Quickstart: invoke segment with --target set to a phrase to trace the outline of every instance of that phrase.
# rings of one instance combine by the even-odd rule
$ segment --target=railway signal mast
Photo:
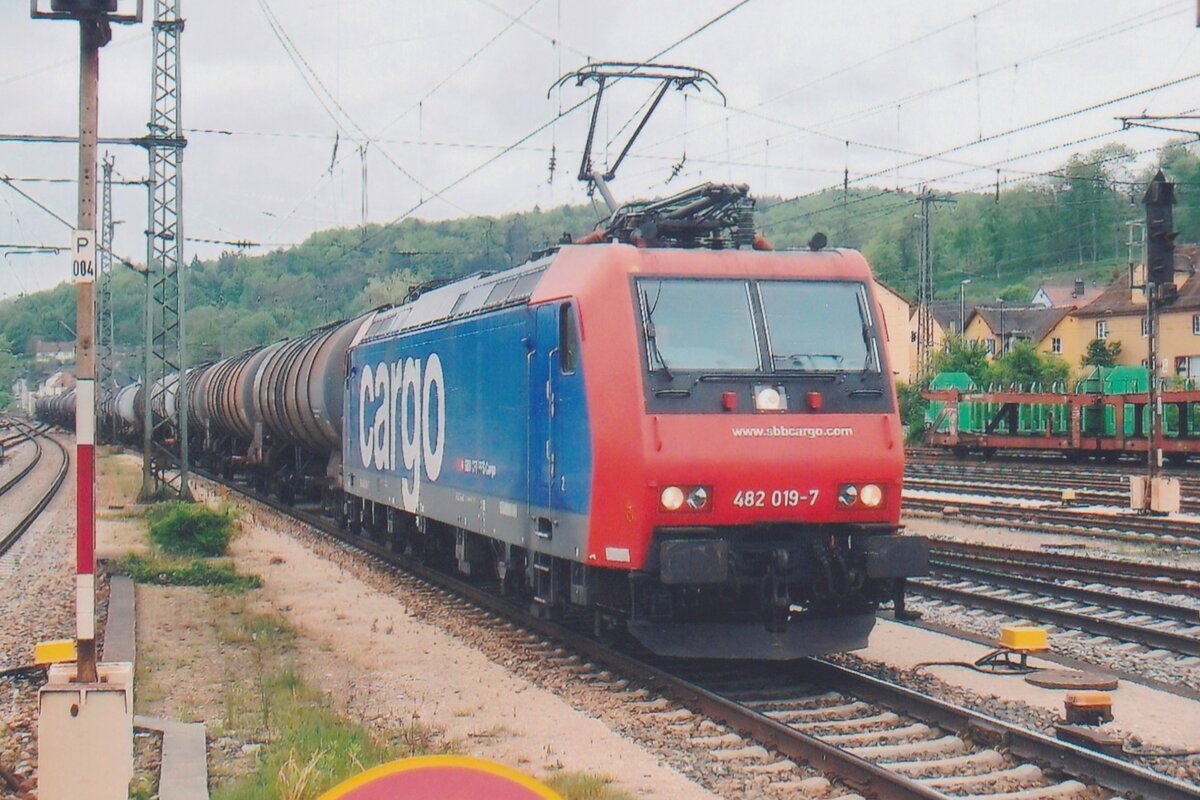
[[[1135,509],[1148,513],[1164,513],[1179,510],[1178,481],[1160,476],[1163,458],[1162,443],[1163,414],[1159,383],[1159,314],[1161,307],[1174,301],[1178,292],[1174,280],[1175,233],[1173,226],[1174,184],[1166,180],[1160,169],[1149,185],[1143,199],[1146,210],[1146,253],[1142,289],[1146,298],[1148,353],[1148,400],[1150,408],[1150,421],[1147,466],[1147,477],[1141,491],[1133,490],[1131,502]]]
[[[111,24],[141,22],[142,4],[137,0],[135,13],[119,13],[119,0],[49,0],[49,10],[40,9],[38,0],[30,0],[32,18],[78,21],[80,30],[78,219],[71,246],[72,274],[77,287],[76,482],[76,636],[74,665],[62,664],[52,668],[39,696],[39,796],[44,800],[66,800],[87,786],[88,796],[106,799],[126,796],[132,772],[132,719],[128,711],[131,694],[131,664],[98,666],[95,636],[95,440],[96,316],[95,312],[96,252],[96,187],[99,93],[99,50],[111,40]]]

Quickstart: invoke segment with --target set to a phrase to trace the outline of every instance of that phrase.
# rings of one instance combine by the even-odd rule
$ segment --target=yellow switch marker
[[[39,666],[66,662],[73,662],[77,660],[75,640],[68,639],[66,640],[57,640],[38,643],[35,647],[34,660],[35,664]]]

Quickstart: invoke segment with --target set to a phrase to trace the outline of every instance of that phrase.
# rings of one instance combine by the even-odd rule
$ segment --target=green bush
[[[921,395],[921,388],[917,386],[900,383],[896,385],[900,409],[901,422],[907,429],[906,444],[917,444],[923,441],[925,414],[929,403]]]
[[[215,586],[235,592],[240,592],[262,587],[262,580],[256,575],[238,573],[232,563],[224,562],[213,563],[201,559],[177,560],[159,557],[145,557],[137,555],[128,555],[119,562],[118,570],[129,574],[135,582],[169,586]]]
[[[164,552],[179,555],[191,555],[209,557],[221,556],[225,554],[233,532],[234,512],[229,509],[214,511],[205,505],[175,501],[152,506],[147,512],[150,540]]]

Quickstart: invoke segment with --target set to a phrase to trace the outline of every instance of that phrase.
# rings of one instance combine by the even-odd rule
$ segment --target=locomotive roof
[[[554,256],[550,256],[498,273],[479,272],[421,294],[417,299],[385,310],[376,315],[364,339],[370,339],[466,315],[487,309],[527,302]]]
[[[366,341],[498,308],[528,303],[543,281],[552,262],[563,258],[571,268],[547,283],[546,291],[553,295],[563,289],[562,281],[571,279],[566,276],[579,274],[575,268],[593,267],[612,258],[627,259],[636,253],[637,262],[648,260],[668,272],[694,269],[697,261],[753,255],[757,258],[766,255],[781,257],[780,263],[799,257],[807,262],[810,278],[870,277],[869,268],[857,251],[831,248],[816,252],[806,250],[774,251],[636,248],[630,245],[597,243],[564,247],[520,266],[497,273],[479,272],[425,292],[414,300],[380,311],[361,340]],[[748,262],[744,262],[733,274],[749,274]],[[606,256],[597,260],[594,255],[602,249],[607,250]],[[762,274],[778,270],[778,265]],[[644,263],[632,267],[636,272]],[[763,262],[755,261],[760,269]]]

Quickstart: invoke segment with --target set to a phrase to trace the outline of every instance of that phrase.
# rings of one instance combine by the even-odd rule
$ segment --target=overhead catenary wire
[[[906,168],[954,153],[988,142],[1062,121],[1103,108],[1171,86],[1179,85],[1200,78],[1200,71],[1112,98],[1014,127],[1008,130],[986,136],[981,139],[962,143],[948,147],[934,153],[924,155],[900,166]],[[779,205],[783,205],[830,190],[837,187],[829,186],[782,201]],[[866,173],[855,181],[859,182],[888,173],[891,168]]]
[[[509,23],[497,32],[415,101],[379,129],[380,133],[387,130],[406,117],[413,111],[419,108],[439,90],[448,83],[501,38],[539,5],[544,0],[533,0],[517,17],[509,17]]]
[[[291,39],[266,0],[257,1],[274,35],[314,96],[330,118],[350,137],[363,142],[378,144],[354,119],[330,91]],[[464,213],[470,213],[457,204],[442,197],[440,193],[428,186],[403,166],[382,147],[376,147],[382,156],[403,175],[423,191],[430,193]]]
[[[747,108],[721,106],[731,116],[751,114],[769,122],[791,128],[793,132],[782,137],[777,133],[771,136],[777,140],[796,133],[806,133],[842,141],[845,137],[822,129],[856,120],[955,88],[960,87],[981,78],[1017,69],[1047,57],[1060,56],[1063,52],[1084,46],[1158,22],[1178,16],[1182,7],[1188,5],[1188,0],[1173,0],[1163,5],[1139,13],[1021,57],[1010,63],[964,76],[939,85],[880,102],[818,122],[801,125],[754,113],[759,108],[787,94],[783,92]],[[896,51],[937,33],[950,26],[944,26],[925,35],[911,39],[877,56]],[[642,148],[647,151],[671,142],[678,137],[670,136]],[[735,151],[757,148],[762,140],[754,140],[735,147]],[[715,119],[689,130],[695,131],[718,123],[721,119]],[[857,63],[860,64],[875,60],[876,55]],[[970,18],[963,18],[953,24],[960,24]],[[816,84],[823,77],[804,86]]]
[[[560,110],[548,120],[539,125],[482,162],[442,187],[439,194],[449,191],[478,174],[489,166],[551,127],[558,121],[586,105],[597,96],[593,93],[564,110]],[[647,64],[665,55],[713,26],[750,2],[752,0],[740,0],[732,6],[648,58],[640,63]],[[380,227],[376,232],[365,237],[355,250],[359,250],[384,233],[389,226],[394,225],[407,218],[426,204],[429,200],[422,198],[419,202],[410,207],[386,225]],[[348,256],[351,250],[334,261],[331,267]]]

